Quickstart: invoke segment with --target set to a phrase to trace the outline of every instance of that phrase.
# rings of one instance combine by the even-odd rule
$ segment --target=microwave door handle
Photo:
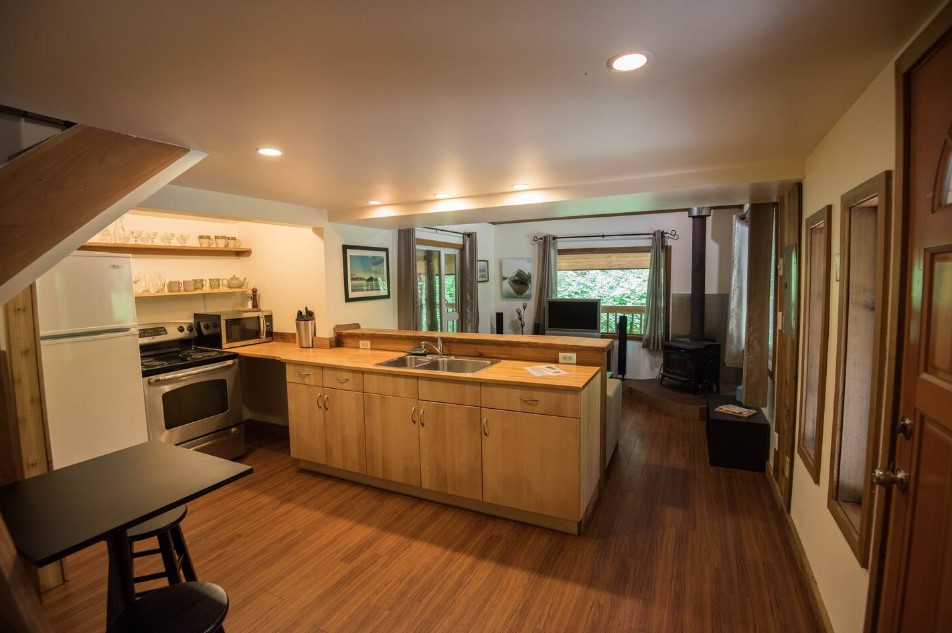
[[[236,361],[230,360],[225,362],[184,371],[155,376],[148,379],[149,384],[156,384],[188,378],[213,372],[232,367]]]
[[[266,337],[266,319],[264,313],[259,313],[259,338],[263,341]]]

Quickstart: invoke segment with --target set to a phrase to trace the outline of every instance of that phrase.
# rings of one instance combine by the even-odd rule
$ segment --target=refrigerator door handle
[[[80,342],[92,340],[102,340],[134,336],[138,339],[138,330],[134,329],[125,329],[118,331],[108,331],[101,333],[91,335],[77,336],[40,336],[41,343],[53,343]]]

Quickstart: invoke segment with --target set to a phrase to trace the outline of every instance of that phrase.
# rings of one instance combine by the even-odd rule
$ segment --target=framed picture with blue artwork
[[[389,249],[385,248],[350,245],[343,245],[343,265],[345,300],[347,302],[390,298],[389,273]]]

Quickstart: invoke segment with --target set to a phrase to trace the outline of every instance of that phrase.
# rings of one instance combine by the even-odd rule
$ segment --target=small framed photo
[[[489,260],[477,260],[477,281],[480,283],[489,281]]]
[[[390,298],[389,275],[389,252],[387,248],[347,245],[343,245],[343,265],[345,301],[349,302],[354,301],[385,299]]]

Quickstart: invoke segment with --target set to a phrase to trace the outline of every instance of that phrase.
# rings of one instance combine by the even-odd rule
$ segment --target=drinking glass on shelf
[[[133,244],[141,244],[141,238],[143,231],[139,229],[134,229],[130,232],[133,239]]]
[[[148,276],[142,272],[136,272],[133,276],[134,294],[141,294],[149,292],[149,287]]]
[[[97,236],[96,241],[102,243],[113,243],[113,232],[111,228],[106,228]]]
[[[164,271],[152,271],[149,276],[149,283],[152,293],[160,293],[165,292],[166,286],[166,275]]]
[[[177,240],[179,244],[183,246],[187,244],[190,238],[190,233],[181,233],[176,236],[176,240]]]
[[[156,237],[158,236],[158,232],[154,231],[150,231],[145,233],[145,237],[148,244],[154,244],[155,242]]]
[[[161,243],[168,245],[172,243],[174,236],[174,234],[170,232],[164,232],[159,237]]]
[[[116,222],[113,233],[115,243],[119,243],[123,244],[129,242],[129,234],[125,228],[122,218]]]

